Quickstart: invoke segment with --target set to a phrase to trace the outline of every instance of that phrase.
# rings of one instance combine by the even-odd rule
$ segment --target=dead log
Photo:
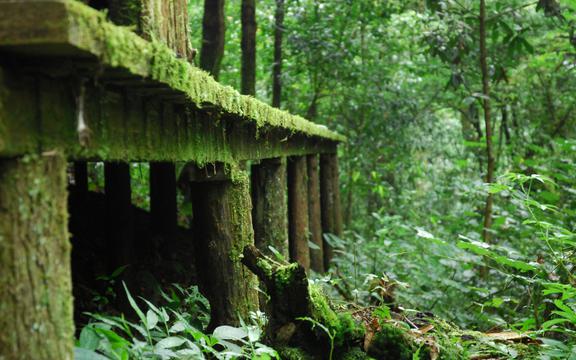
[[[244,248],[242,262],[249,269],[265,284],[270,297],[268,335],[270,341],[276,346],[295,346],[303,349],[316,358],[321,358],[330,352],[331,345],[333,349],[348,348],[363,342],[364,336],[364,327],[353,319],[349,312],[336,313],[318,285],[312,285],[308,283],[305,269],[299,263],[287,263],[274,260],[261,253],[255,246],[249,245]],[[333,336],[332,342],[329,336]]]

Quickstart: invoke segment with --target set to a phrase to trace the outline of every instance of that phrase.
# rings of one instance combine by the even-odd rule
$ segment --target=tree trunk
[[[493,152],[491,114],[490,85],[490,76],[488,66],[488,57],[486,40],[486,0],[481,0],[480,5],[480,63],[482,75],[483,93],[483,102],[486,137],[487,170],[485,182],[489,184],[494,183],[495,160]],[[484,212],[484,224],[482,234],[484,242],[490,243],[491,239],[492,216],[493,208],[493,194],[488,192]]]
[[[320,154],[320,183],[321,199],[322,225],[323,233],[332,234],[338,236],[342,236],[342,222],[340,204],[338,173],[338,159],[336,154]],[[333,257],[333,247],[324,239],[323,247],[324,253],[324,269],[327,270]]]
[[[66,160],[60,155],[28,156],[16,159],[0,159],[0,330],[0,359],[72,359],[74,342],[73,306],[70,261],[70,247],[67,221]]]
[[[292,261],[296,261],[308,271],[310,267],[310,255],[308,241],[309,237],[308,206],[308,183],[306,156],[295,156],[288,159],[288,198],[289,220],[289,237],[290,257]]]
[[[258,164],[252,166],[252,172],[251,176],[252,184],[253,214],[253,222],[255,237],[255,243],[258,249],[266,254],[271,255],[270,246],[274,247],[281,254],[287,259],[289,258],[288,235],[288,216],[286,190],[287,190],[286,171],[286,159],[264,159]]]
[[[323,248],[323,244],[321,218],[320,192],[319,163],[318,155],[307,155],[308,188],[308,199],[309,225],[311,241],[316,247],[314,248],[310,247],[310,257],[311,269],[319,273],[324,273]]]
[[[242,51],[241,78],[241,92],[242,94],[255,96],[256,92],[256,35],[257,27],[255,10],[256,0],[242,0],[241,11],[242,32],[241,47]]]
[[[249,312],[258,310],[258,297],[256,291],[256,278],[241,264],[242,252],[245,245],[254,245],[254,236],[251,220],[251,203],[249,189],[249,181],[246,173],[240,170],[229,179],[218,178],[212,179],[195,177],[192,181],[191,191],[194,217],[193,228],[196,242],[196,264],[200,282],[200,288],[211,304],[211,319],[209,331],[220,325],[239,325],[240,318],[245,320],[249,318]],[[213,169],[199,169],[198,174],[210,174]]]
[[[225,39],[225,19],[224,8],[225,0],[205,0],[204,4],[203,29],[203,41],[200,54],[200,67],[208,72],[218,81],[222,58],[224,53]]]
[[[274,41],[274,52],[273,75],[273,87],[272,106],[280,108],[282,95],[282,61],[283,63],[282,54],[282,49],[284,26],[284,14],[285,8],[284,0],[276,0],[275,24]]]

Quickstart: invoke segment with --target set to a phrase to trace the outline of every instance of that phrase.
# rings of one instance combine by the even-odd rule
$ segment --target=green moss
[[[251,202],[250,200],[249,183],[246,176],[240,176],[244,179],[243,181],[231,182],[226,185],[229,196],[229,202],[232,226],[231,231],[234,237],[230,254],[230,258],[234,265],[235,269],[235,273],[240,275],[238,280],[244,287],[245,297],[235,304],[234,308],[239,313],[242,318],[248,319],[250,311],[258,310],[258,297],[256,290],[258,283],[256,276],[247,270],[241,262],[243,255],[243,250],[246,245],[254,245],[254,237],[250,218],[251,210],[250,206]],[[239,172],[237,165],[233,167]]]
[[[282,293],[283,289],[290,284],[295,280],[296,270],[300,265],[296,263],[291,263],[291,264],[284,266],[279,267],[274,274],[274,281],[276,285],[279,289],[278,288],[278,293]]]
[[[340,322],[338,317],[335,311],[331,307],[329,303],[320,286],[315,284],[309,284],[309,291],[312,308],[311,311],[312,317],[316,320],[321,323],[329,329],[336,332],[340,329]]]
[[[349,313],[336,313],[330,305],[320,286],[314,284],[310,284],[309,287],[310,298],[312,306],[311,313],[313,318],[328,328],[332,334],[335,334],[334,343],[336,347],[340,347],[347,343],[353,342],[364,337],[365,330],[362,324],[358,324]]]
[[[68,20],[70,24],[70,41],[79,48],[92,52],[99,57],[104,64],[114,67],[124,68],[135,74],[161,82],[173,89],[184,93],[197,106],[210,108],[254,123],[259,130],[269,127],[286,129],[293,133],[302,133],[308,136],[319,137],[334,141],[345,141],[344,137],[324,127],[270,106],[251,97],[242,95],[229,86],[224,86],[215,81],[209,74],[178,58],[170,48],[158,42],[147,42],[130,31],[106,22],[103,15],[78,2],[71,1],[65,2],[68,12]]]
[[[365,352],[359,348],[353,348],[345,353],[338,359],[343,360],[373,360],[375,359],[371,357]]]
[[[112,161],[193,161],[200,164],[217,161],[229,163],[245,160],[335,151],[341,137],[325,128],[273,108],[219,84],[207,74],[178,58],[169,48],[157,42],[146,41],[127,28],[110,24],[104,15],[76,1],[53,1],[31,5],[12,2],[1,5],[6,13],[26,11],[28,21],[11,20],[15,17],[1,17],[8,35],[0,43],[25,46],[33,44],[74,60],[76,56],[94,58],[106,72],[113,70],[125,81],[142,80],[143,84],[152,84],[163,87],[162,94],[190,100],[191,105],[175,105],[155,94],[141,96],[140,91],[148,93],[149,89],[127,87],[125,92],[97,85],[101,70],[88,74],[86,84],[85,119],[90,131],[90,140],[87,146],[80,146],[76,129],[76,99],[71,95],[79,93],[75,83],[55,77],[42,77],[37,79],[14,72],[6,72],[0,76],[0,114],[11,114],[0,117],[0,153],[5,157],[58,148],[65,152],[70,159],[84,159]],[[42,113],[41,127],[38,123],[38,113]],[[45,71],[55,69],[49,63]],[[22,84],[17,87],[9,85],[13,83]],[[55,43],[63,45],[52,48]],[[22,31],[8,31],[16,28]]]
[[[314,360],[314,357],[310,355],[303,350],[298,348],[290,347],[284,347],[277,350],[282,360]]]
[[[230,255],[231,260],[239,264],[243,256],[243,252],[245,245],[254,245],[254,235],[250,219],[251,209],[251,205],[248,176],[245,171],[240,170],[237,165],[231,163],[230,167],[233,178],[229,185],[231,187],[230,192],[230,205],[231,209],[233,231],[237,238],[233,245]]]
[[[351,342],[357,339],[363,339],[365,334],[365,329],[363,324],[358,324],[353,318],[351,314],[347,312],[338,313],[339,327],[337,333],[336,344],[339,346],[343,345],[346,341]]]
[[[376,358],[402,360],[413,360],[413,355],[418,349],[418,347],[406,333],[406,331],[389,324],[384,324],[379,332],[375,334],[369,349],[368,350],[368,354]]]
[[[258,259],[256,264],[258,268],[262,269],[267,277],[271,277],[273,273],[274,270],[270,262],[267,261],[262,259]]]

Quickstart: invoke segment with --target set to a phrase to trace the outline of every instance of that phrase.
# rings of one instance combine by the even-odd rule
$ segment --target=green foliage
[[[478,0],[383,1],[317,0],[290,0],[286,2],[283,86],[283,108],[327,125],[347,135],[349,141],[341,146],[341,176],[344,217],[348,230],[344,237],[326,236],[326,241],[336,248],[331,281],[349,289],[349,296],[361,305],[375,306],[371,313],[385,329],[375,341],[405,344],[405,334],[389,325],[395,306],[418,309],[452,321],[460,326],[485,331],[492,329],[513,329],[541,339],[540,356],[523,344],[502,344],[478,332],[463,333],[438,319],[434,323],[440,330],[434,334],[442,358],[453,359],[474,355],[507,358],[568,358],[576,356],[576,282],[574,278],[576,235],[576,117],[575,36],[576,4],[572,1],[488,0],[488,46],[498,184],[484,185],[486,130],[481,123],[481,79],[478,65],[479,51]],[[258,61],[257,98],[270,99],[274,0],[258,1]],[[332,349],[348,337],[359,336],[353,319],[335,315],[319,287],[311,285],[314,319],[306,319],[329,338]],[[239,88],[240,22],[238,3],[227,1],[226,53],[221,72],[222,83]],[[483,201],[489,192],[496,196],[491,244],[481,242]],[[192,0],[189,9],[194,45],[199,44],[203,0]],[[394,358],[415,358],[428,355],[426,348],[408,344]],[[205,347],[190,339],[203,353],[211,353],[213,335],[204,335]],[[298,349],[281,349],[282,358],[306,358]],[[154,331],[144,332],[139,341],[154,342]],[[139,326],[155,320],[144,313]],[[240,341],[241,349],[253,349]],[[228,104],[233,112],[239,109],[233,104]]]
[[[202,330],[209,320],[209,312],[206,299],[199,294],[196,288],[184,289],[176,285],[169,294],[161,293],[167,302],[166,306],[157,306],[144,299],[140,300],[147,306],[143,309],[125,287],[127,299],[137,316],[137,321],[128,320],[123,316],[114,316],[91,314],[93,321],[81,330],[74,357],[79,360],[104,359],[221,359],[241,358],[265,360],[279,359],[277,352],[260,342],[267,319],[262,312],[251,313],[250,323],[241,322],[241,327],[221,326],[215,329],[212,334],[207,334]]]

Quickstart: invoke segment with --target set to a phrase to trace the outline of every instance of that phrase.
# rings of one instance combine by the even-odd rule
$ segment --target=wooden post
[[[185,177],[191,182],[191,196],[193,207],[193,230],[195,240],[196,264],[201,290],[211,303],[211,321],[208,327],[211,330],[220,325],[238,325],[240,318],[247,320],[250,311],[258,310],[257,280],[251,272],[242,265],[241,261],[243,248],[247,245],[254,244],[254,236],[251,219],[251,204],[248,175],[245,171],[233,168],[226,171],[223,166],[200,168],[188,164]]]
[[[70,247],[68,231],[66,161],[62,155],[30,156],[14,159],[0,159],[0,330],[0,359],[72,359],[74,342],[73,307],[70,262]]]
[[[319,162],[318,155],[314,154],[307,156],[308,188],[308,208],[309,218],[310,240],[318,248],[310,248],[310,257],[311,269],[319,273],[324,273],[323,248],[323,243],[321,219],[320,189],[319,170]]]
[[[339,185],[338,176],[338,161],[337,154],[333,153],[321,154],[320,159],[320,180],[322,223],[323,232],[338,236],[342,236],[342,223],[340,203]],[[326,271],[333,257],[333,248],[324,240],[324,267]]]
[[[131,189],[129,164],[125,163],[105,163],[105,188],[107,219],[107,233],[108,231],[107,248],[110,255],[108,266],[108,271],[112,272],[118,268],[125,265],[135,265],[134,226],[131,198]],[[129,275],[133,270],[128,267],[124,273],[123,279],[129,283]],[[122,292],[119,297],[122,301],[125,297]]]
[[[176,179],[176,171],[174,163],[160,162],[152,162],[150,165],[150,206],[152,239],[159,237],[168,242],[173,241],[176,235],[177,225],[177,202]],[[155,247],[153,243],[148,245],[145,253],[150,256],[154,256]]]
[[[304,267],[308,271],[310,267],[310,255],[308,241],[309,237],[308,206],[308,187],[307,164],[305,156],[295,156],[289,158],[288,165],[288,198],[289,220],[289,239],[290,257],[292,261],[296,261]]]
[[[255,237],[255,244],[264,254],[272,255],[269,246],[273,247],[278,251],[287,259],[289,258],[288,235],[288,224],[286,168],[286,162],[285,158],[264,159],[260,163],[252,166],[251,173],[253,210],[252,214]]]

